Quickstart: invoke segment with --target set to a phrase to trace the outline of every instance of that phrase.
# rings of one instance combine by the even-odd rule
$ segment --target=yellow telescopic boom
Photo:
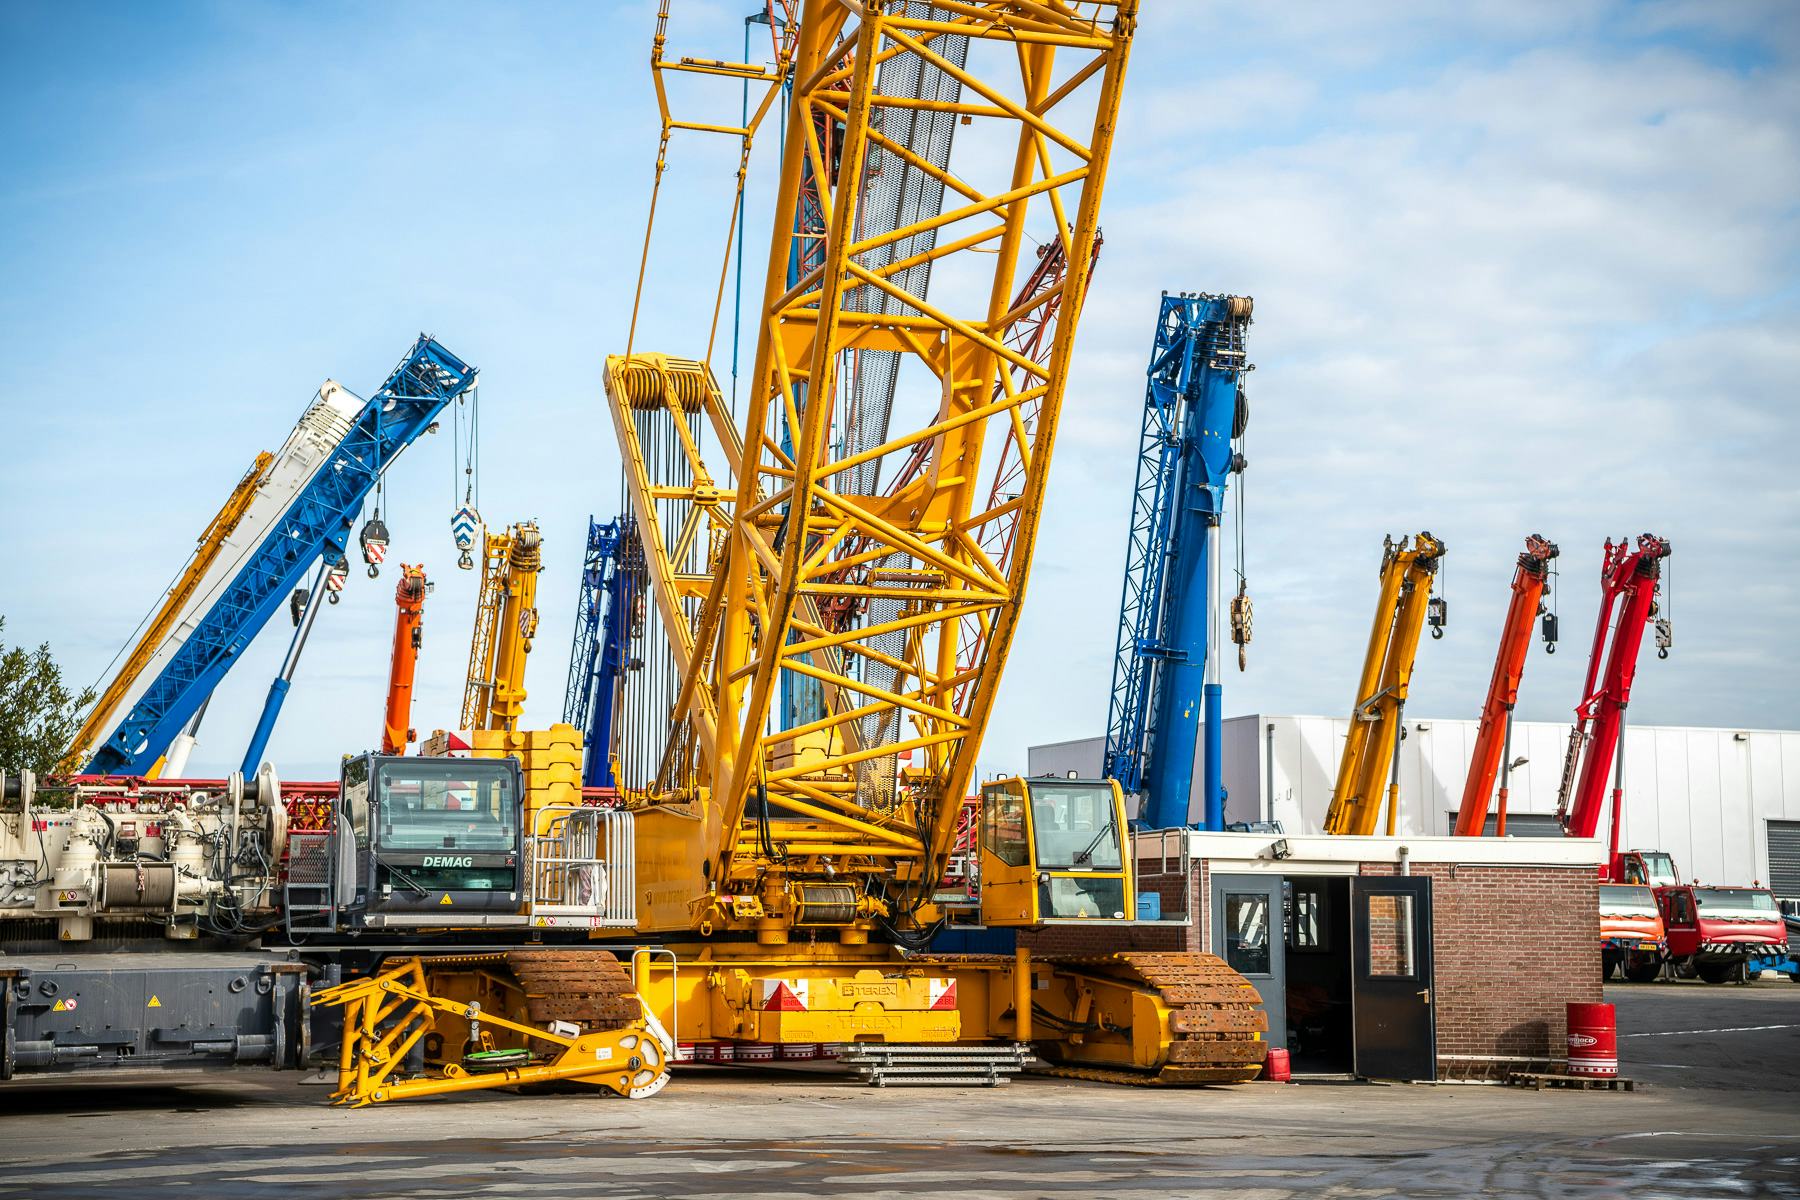
[[[234,488],[224,505],[199,537],[195,551],[140,638],[87,717],[58,769],[66,773],[77,771],[94,743],[111,728],[118,705],[167,637],[172,625],[216,558],[225,539],[235,530],[254,498],[256,488],[275,456],[259,451],[251,467]]]
[[[538,620],[535,596],[541,561],[541,536],[534,521],[513,525],[503,532],[486,534],[484,559],[462,711],[462,728],[469,730],[497,730],[510,732],[517,729],[526,697],[524,674]]]
[[[1431,598],[1431,587],[1446,547],[1426,531],[1413,539],[1387,540],[1381,571],[1381,588],[1347,738],[1325,824],[1327,834],[1373,835],[1383,808],[1383,787],[1386,780],[1386,832],[1391,836],[1396,830],[1398,803],[1397,751],[1405,702],[1422,631],[1430,615],[1434,636],[1441,636],[1443,604]]]

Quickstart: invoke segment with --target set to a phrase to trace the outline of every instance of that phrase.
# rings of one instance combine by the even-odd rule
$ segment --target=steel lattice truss
[[[752,837],[774,838],[780,862],[858,854],[897,860],[901,880],[936,880],[947,857],[1024,594],[1075,328],[1091,270],[1099,203],[1137,5],[1033,2],[839,5],[808,3],[794,50],[792,99],[775,213],[795,213],[804,179],[830,180],[817,199],[826,228],[822,254],[790,285],[795,222],[779,220],[772,239],[747,413],[733,422],[703,364],[656,354],[610,358],[606,383],[671,671],[680,679],[670,709],[673,728],[654,774],[620,780],[644,802],[694,801],[723,834],[711,879],[753,869]],[[899,392],[884,440],[852,451],[842,441],[842,373],[855,353],[899,356]],[[868,164],[886,156],[944,184],[943,210],[894,229],[871,231],[857,220]],[[965,121],[950,168],[941,168],[884,132],[921,107]],[[818,679],[827,695],[824,716],[791,729],[775,729],[771,709],[783,674]],[[884,94],[882,64],[908,56],[956,83],[925,97]],[[1032,270],[1027,213],[1059,243],[1060,279],[1015,301]],[[906,272],[927,263],[935,280],[932,299],[905,290]],[[1008,337],[1022,319],[1044,324],[1047,338]],[[938,52],[943,39],[969,39],[963,63]],[[837,163],[829,170],[819,130],[836,130]],[[889,490],[867,482],[882,472],[910,477]],[[1063,319],[1043,322],[1040,309],[1053,298]],[[783,818],[770,833],[763,794]],[[990,552],[1003,528],[1011,555]],[[902,755],[914,768],[896,779]]]

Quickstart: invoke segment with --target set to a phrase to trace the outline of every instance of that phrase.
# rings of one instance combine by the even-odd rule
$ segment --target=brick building
[[[1109,949],[1188,949],[1220,954],[1258,986],[1270,1014],[1270,1043],[1289,1048],[1298,1071],[1412,1078],[1452,1077],[1488,1070],[1507,1059],[1560,1060],[1565,1052],[1565,1003],[1601,1000],[1597,868],[1605,853],[1599,841],[1570,839],[1361,838],[1169,831],[1136,838],[1140,894],[1153,893],[1161,900],[1160,919],[1121,929],[1069,926],[1021,935],[1020,944],[1045,952]]]

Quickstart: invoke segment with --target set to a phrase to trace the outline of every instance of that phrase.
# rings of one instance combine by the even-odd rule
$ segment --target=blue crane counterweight
[[[145,775],[196,713],[231,666],[306,573],[323,556],[344,556],[353,522],[390,460],[429,427],[446,404],[473,385],[477,371],[423,334],[362,410],[343,438],[303,488],[105,742],[99,746],[85,773]]]
[[[1163,295],[1150,362],[1109,713],[1104,771],[1127,792],[1141,796],[1138,823],[1155,829],[1187,826],[1199,725],[1206,727],[1201,828],[1222,829],[1224,801],[1220,763],[1222,692],[1218,677],[1222,593],[1220,533],[1228,476],[1244,465],[1235,447],[1246,414],[1240,384],[1246,371],[1245,336],[1253,304],[1247,296]]]

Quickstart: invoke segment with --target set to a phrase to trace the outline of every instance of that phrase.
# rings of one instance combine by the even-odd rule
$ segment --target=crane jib
[[[343,554],[352,522],[389,461],[425,431],[446,404],[473,385],[477,371],[423,334],[364,408],[334,451],[326,458],[174,655],[94,755],[85,771],[90,774],[144,774],[151,768],[308,569],[328,552]]]

